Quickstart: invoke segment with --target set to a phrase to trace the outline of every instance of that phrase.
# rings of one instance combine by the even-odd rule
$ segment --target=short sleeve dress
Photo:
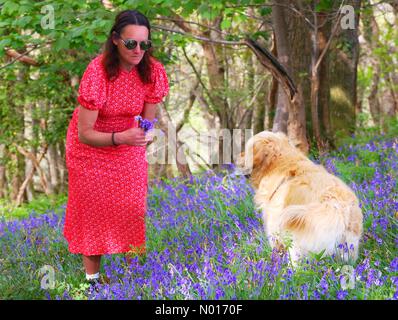
[[[74,112],[68,127],[66,139],[66,162],[68,173],[68,197],[64,228],[64,236],[68,242],[69,252],[87,255],[101,255],[145,250],[145,223],[147,184],[147,172],[146,147],[122,145],[116,146],[94,147],[80,142],[78,138],[78,127],[79,107]],[[143,84],[135,67],[130,72],[121,69],[116,79],[112,81],[107,80],[102,62],[102,54],[90,62],[84,73],[80,83],[78,101],[82,107],[92,110],[100,110],[93,129],[103,132],[119,132],[139,125],[134,118],[142,112],[145,103],[157,104],[168,94],[169,86],[165,69],[159,61],[152,59],[151,68],[152,84]]]

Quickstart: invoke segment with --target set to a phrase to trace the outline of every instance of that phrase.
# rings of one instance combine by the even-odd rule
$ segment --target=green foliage
[[[256,32],[251,35],[252,39],[257,40],[259,40],[261,38],[266,41],[267,40],[268,40],[270,36],[268,32],[264,31],[258,31]]]
[[[263,17],[270,15],[272,11],[271,7],[264,7],[260,9],[260,12],[261,16],[265,16]]]
[[[321,0],[316,2],[315,9],[316,12],[326,12],[331,10],[334,6],[334,0]]]
[[[374,71],[372,65],[368,65],[363,68],[359,68],[358,71],[358,80],[357,82],[359,87],[363,89],[361,90],[365,90],[370,87],[372,83],[373,73]]]
[[[351,163],[347,163],[339,162],[335,164],[336,168],[339,173],[341,177],[345,182],[349,182],[353,181],[353,180],[362,182],[367,179],[369,179],[374,175],[375,169],[367,166],[365,165],[358,165]]]
[[[376,137],[382,132],[383,132],[381,137],[380,135],[380,139],[386,139],[393,138],[398,136],[398,119],[389,117],[384,118],[383,128],[376,126],[368,126],[369,116],[368,114],[359,114],[358,117],[358,125],[355,131],[355,135],[349,136],[343,135],[339,135],[337,147],[340,147],[344,148],[345,146],[354,145],[352,144],[362,145],[367,143]]]
[[[54,210],[54,208],[57,208],[58,212],[62,212],[63,208],[62,207],[67,201],[67,194],[59,194],[57,195],[49,195],[51,196],[42,195],[27,203],[25,203],[18,207],[16,207],[10,203],[7,199],[0,199],[0,207],[1,217],[7,219],[22,219],[26,218],[35,212],[38,213],[42,213]]]
[[[368,120],[368,115],[362,114],[359,117],[359,125],[356,131],[356,134],[350,137],[344,136],[337,140],[338,144],[339,150],[333,153],[344,159],[344,154],[348,152],[351,147],[355,145],[358,146],[365,145],[372,141],[376,141],[386,139],[390,139],[398,136],[398,120],[394,118],[387,118],[385,121],[385,133],[380,136],[379,133],[382,129],[379,127],[361,125],[362,122],[366,123]],[[380,152],[366,149],[358,149],[355,155],[355,158],[346,159],[347,161],[335,163],[336,168],[339,173],[346,182],[355,181],[362,182],[371,178],[375,172],[374,164],[380,163],[383,159],[384,155],[379,153]]]

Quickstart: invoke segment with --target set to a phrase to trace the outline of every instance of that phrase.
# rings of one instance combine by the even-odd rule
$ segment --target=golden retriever
[[[263,131],[250,138],[244,151],[237,160],[237,168],[246,171],[250,171],[251,175],[250,179],[255,191],[254,202],[262,211],[265,231],[272,247],[279,245],[287,246],[292,260],[295,265],[300,259],[310,254],[323,252],[328,255],[335,255],[346,261],[354,262],[358,256],[358,248],[363,229],[362,225],[363,217],[356,195],[343,181],[329,173],[321,166],[313,163],[301,152],[290,144],[285,134]]]

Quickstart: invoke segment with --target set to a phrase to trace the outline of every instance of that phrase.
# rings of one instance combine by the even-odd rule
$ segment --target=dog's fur
[[[328,173],[323,167],[312,162],[296,148],[290,144],[286,136],[282,133],[275,133],[264,131],[253,136],[247,143],[245,152],[241,154],[236,165],[242,170],[251,170],[251,182],[255,190],[254,202],[262,209],[264,226],[272,247],[285,243],[286,237],[292,241],[289,247],[290,255],[294,263],[311,252],[318,253],[324,251],[328,255],[336,254],[345,261],[356,261],[358,254],[358,247],[362,232],[363,217],[357,198],[352,190],[338,178]]]

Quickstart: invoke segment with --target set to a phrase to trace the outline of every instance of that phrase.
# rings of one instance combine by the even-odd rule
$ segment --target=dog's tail
[[[362,215],[361,210],[357,204],[351,202],[343,203],[335,200],[331,200],[320,203],[313,203],[306,205],[293,205],[286,208],[281,212],[280,230],[286,230],[291,232],[295,236],[295,241],[301,241],[300,246],[305,246],[310,251],[319,251],[325,248],[328,255],[337,252],[336,249],[344,250],[346,248],[351,249],[351,254],[347,255],[343,255],[344,260],[348,260],[349,256],[355,259],[357,258],[359,240],[362,233]],[[342,252],[338,252],[340,256]]]

